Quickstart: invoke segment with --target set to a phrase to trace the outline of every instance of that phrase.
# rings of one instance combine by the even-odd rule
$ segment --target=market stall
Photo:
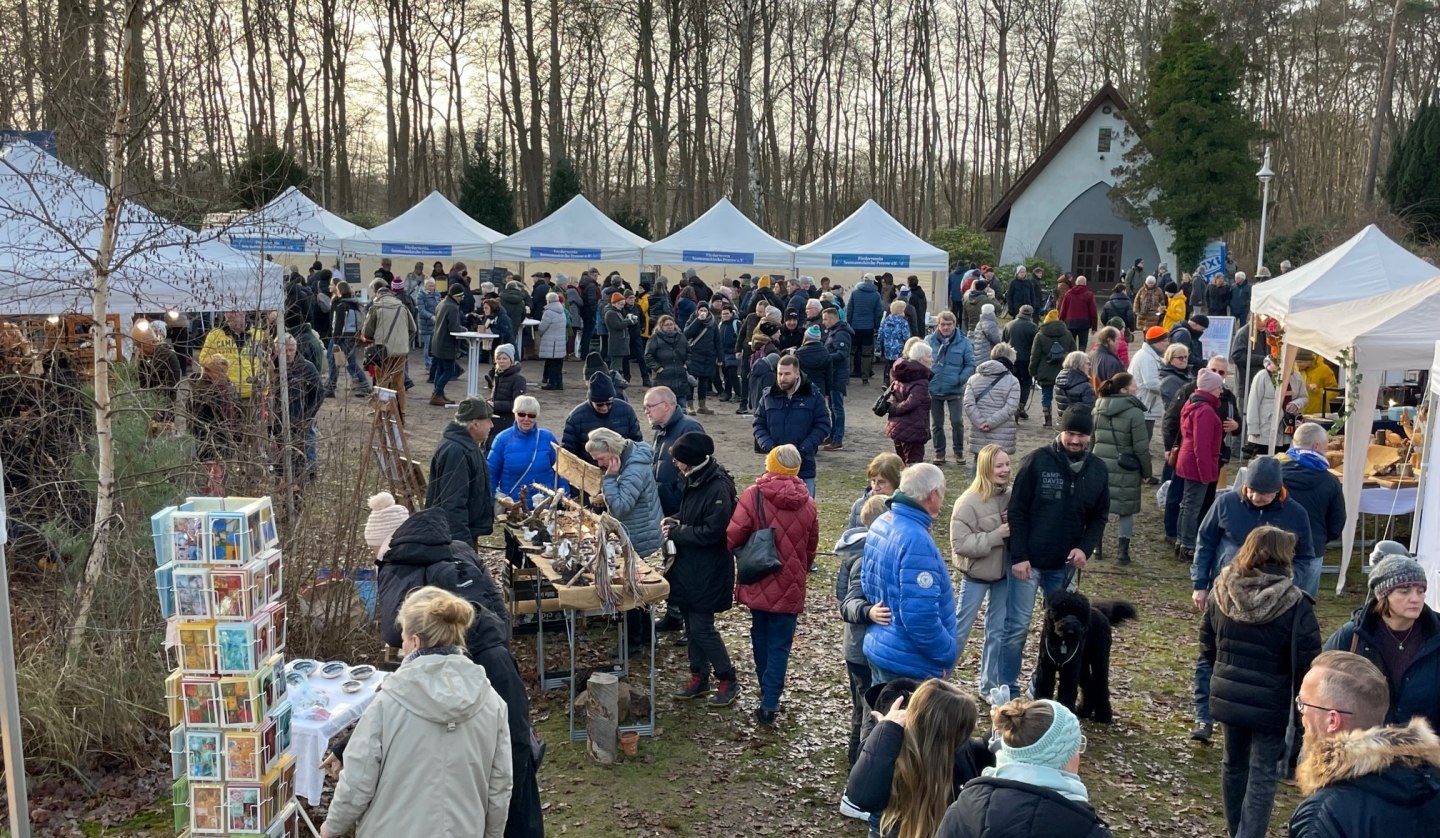
[[[107,193],[106,188],[25,141],[18,141],[0,150],[0,314],[19,316],[61,316],[89,312]],[[279,308],[282,291],[281,268],[229,248],[216,234],[198,233],[167,220],[130,200],[121,204],[109,282],[108,313],[126,316],[149,312],[240,309],[269,310]]]
[[[569,685],[569,730],[571,741],[585,741],[587,734],[583,725],[576,729],[577,649],[581,619],[591,615],[612,616],[636,609],[645,610],[645,619],[653,621],[653,609],[669,594],[669,584],[656,565],[637,554],[618,519],[537,483],[527,489],[528,500],[497,496],[503,526],[519,544],[525,563],[536,569],[539,577],[528,590],[534,600],[523,610],[512,580],[512,613],[559,611],[565,620],[570,670],[552,681],[545,669],[543,630],[537,630],[537,669],[544,689],[563,678]],[[587,497],[600,498],[600,470],[561,450],[560,473]],[[655,726],[653,697],[656,689],[655,639],[653,630],[650,634],[648,685],[650,702],[648,722],[619,727],[619,731],[653,735]],[[616,674],[622,678],[629,674],[628,636],[622,620],[618,633]]]
[[[1431,581],[1427,589],[1427,602],[1432,609],[1440,609],[1440,480],[1435,479],[1435,475],[1440,474],[1440,446],[1432,446],[1424,452],[1420,483],[1418,487],[1418,519],[1412,529],[1410,548],[1424,567]],[[1427,395],[1433,406],[1440,397],[1440,341],[1434,341]],[[1425,426],[1427,435],[1433,435],[1437,425],[1437,414],[1432,408]]]
[[[336,257],[353,252],[348,243],[352,240],[362,240],[366,230],[326,210],[295,187],[291,187],[261,208],[221,227],[217,232],[236,250],[272,255],[279,259],[288,255],[322,257]]]
[[[419,260],[450,259],[490,261],[492,252],[492,245],[505,237],[471,218],[438,192],[434,191],[405,213],[346,242],[347,249],[356,254],[394,257],[397,261],[411,259]]]
[[[815,270],[835,269],[879,273],[887,271],[898,274],[901,279],[908,273],[920,275],[926,282],[926,293],[932,301],[944,300],[945,295],[939,283],[949,270],[947,253],[916,236],[871,199],[839,224],[810,243],[796,249],[795,270],[805,273]],[[931,307],[937,311],[942,307],[938,303]]]
[[[681,230],[644,248],[643,260],[646,265],[701,266],[755,266],[792,270],[794,266],[795,248],[767,233],[737,209],[728,199],[722,197],[714,206]]]
[[[530,261],[640,264],[643,251],[650,242],[620,226],[592,204],[582,195],[577,195],[566,204],[539,222],[495,243],[493,247],[493,258],[497,261],[525,262]]]
[[[1380,390],[1386,371],[1428,369],[1434,360],[1436,325],[1440,320],[1440,278],[1431,267],[1431,279],[1361,300],[1352,300],[1290,314],[1284,324],[1282,377],[1293,371],[1297,349],[1307,349],[1339,363],[1346,378],[1346,417],[1343,447],[1331,461],[1341,472],[1348,515],[1342,541],[1342,559],[1337,593],[1342,591],[1354,544],[1362,491],[1367,485],[1395,490],[1414,487],[1425,435],[1423,423],[1403,410],[1395,418],[1403,420],[1402,433],[1388,430],[1372,434]]]

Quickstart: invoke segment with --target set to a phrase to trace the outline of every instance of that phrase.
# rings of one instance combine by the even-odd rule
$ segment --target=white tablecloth
[[[1410,488],[1390,489],[1381,487],[1362,488],[1359,501],[1359,514],[1376,515],[1404,515],[1413,513],[1417,504],[1418,488]]]
[[[345,693],[340,686],[347,678],[325,679],[317,673],[308,678],[307,688],[329,696],[328,717],[321,719],[310,718],[299,702],[295,704],[292,725],[292,748],[296,760],[295,793],[313,805],[320,803],[325,778],[321,766],[331,738],[355,722],[374,699],[376,692],[387,673],[379,672],[364,682],[361,691],[351,694]],[[300,688],[291,686],[290,691],[292,702],[299,697]]]

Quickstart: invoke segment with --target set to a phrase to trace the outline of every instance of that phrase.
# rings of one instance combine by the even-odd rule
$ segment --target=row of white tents
[[[914,235],[871,199],[829,232],[799,248],[768,234],[724,198],[688,226],[654,243],[623,228],[580,195],[541,221],[508,237],[471,219],[436,191],[410,210],[368,232],[328,212],[292,187],[265,207],[227,227],[223,233],[233,248],[255,252],[309,254],[320,256],[383,256],[424,259],[469,259],[504,262],[575,261],[615,264],[698,266],[717,265],[793,270],[810,269],[905,270],[931,272],[948,271],[948,254]]]

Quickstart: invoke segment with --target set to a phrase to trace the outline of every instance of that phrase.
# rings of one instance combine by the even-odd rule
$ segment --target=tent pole
[[[1408,547],[1412,555],[1416,552],[1420,536],[1425,494],[1429,469],[1424,466],[1429,458],[1429,450],[1437,425],[1437,418],[1435,414],[1434,391],[1427,382],[1426,392],[1421,405],[1426,411],[1426,416],[1421,465],[1417,483],[1417,496],[1415,510],[1412,517],[1410,537]]]
[[[0,736],[3,742],[10,834],[14,838],[29,838],[31,834],[29,817],[28,796],[20,721],[16,669],[12,628],[8,569],[5,548],[8,538],[6,523],[7,515],[2,467],[0,469],[0,700],[3,704],[3,711],[0,715]]]
[[[1243,381],[1237,383],[1244,394],[1244,403],[1242,407],[1242,424],[1241,439],[1242,449],[1249,429],[1244,426],[1244,418],[1248,416],[1248,404],[1252,396],[1253,359],[1255,340],[1257,336],[1257,331],[1258,316],[1251,314],[1246,327],[1247,334],[1245,350],[1245,377]]]

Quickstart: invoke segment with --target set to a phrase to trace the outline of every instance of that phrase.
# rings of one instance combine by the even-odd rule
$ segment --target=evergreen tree
[[[625,229],[647,240],[651,238],[650,222],[646,214],[637,210],[631,205],[627,203],[614,208],[610,215],[615,222]]]
[[[483,131],[477,131],[469,162],[462,175],[457,206],[473,219],[495,231],[508,235],[516,232],[514,196],[505,173],[503,146],[491,154]]]
[[[564,156],[556,161],[554,171],[550,179],[549,190],[549,198],[546,210],[547,216],[562,207],[572,199],[583,192],[579,173],[569,159]]]
[[[1246,61],[1240,46],[1222,48],[1216,18],[1189,1],[1177,7],[1171,27],[1164,36],[1149,80],[1148,106],[1141,115],[1141,138],[1124,156],[1124,164],[1114,171],[1119,180],[1110,197],[1138,223],[1160,222],[1175,232],[1175,252],[1180,265],[1192,265],[1199,261],[1208,240],[1222,237],[1240,223],[1258,215],[1260,209],[1255,176],[1256,162],[1248,146],[1256,130],[1237,98]]]
[[[307,169],[295,160],[293,153],[280,149],[272,140],[262,140],[256,150],[240,162],[231,173],[231,190],[236,201],[245,209],[260,209],[291,186],[303,187],[308,183],[309,177]]]
[[[1406,220],[1413,234],[1425,242],[1440,240],[1440,160],[1440,104],[1432,103],[1422,106],[1404,132],[1395,138],[1381,193],[1392,211]]]

